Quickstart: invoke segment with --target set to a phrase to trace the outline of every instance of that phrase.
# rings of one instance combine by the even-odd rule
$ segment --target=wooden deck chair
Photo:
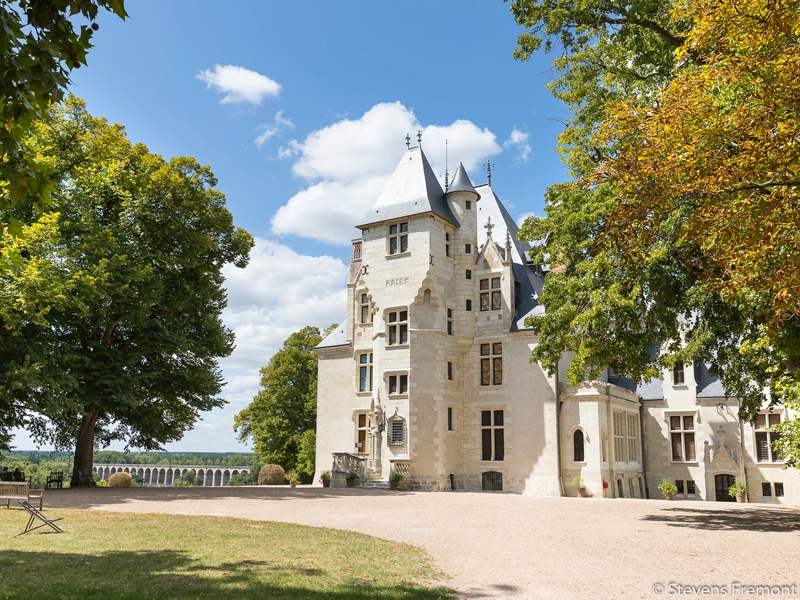
[[[63,531],[54,523],[63,519],[62,518],[54,519],[49,519],[42,514],[39,510],[34,507],[26,500],[22,500],[18,502],[29,513],[29,518],[24,530],[16,535],[21,535],[33,531],[42,527],[48,526],[53,529],[56,533],[62,533]],[[43,523],[35,527],[31,527],[38,519]]]

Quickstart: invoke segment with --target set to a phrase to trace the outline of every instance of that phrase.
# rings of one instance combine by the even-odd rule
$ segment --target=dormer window
[[[480,279],[480,311],[501,310],[500,277]]]
[[[390,225],[389,230],[389,255],[408,252],[408,223],[406,222]]]
[[[677,361],[673,368],[673,385],[680,385],[685,384],[685,380],[684,365],[683,361]]]

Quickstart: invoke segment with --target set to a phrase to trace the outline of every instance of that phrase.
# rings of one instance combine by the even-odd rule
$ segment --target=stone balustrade
[[[333,465],[331,471],[332,476],[331,481],[331,487],[346,487],[345,478],[348,473],[353,472],[357,474],[360,482],[366,481],[366,457],[351,453],[342,452],[340,453],[333,453]]]
[[[407,459],[390,459],[390,476],[396,473],[402,475],[406,478],[409,478],[411,474],[411,461]]]

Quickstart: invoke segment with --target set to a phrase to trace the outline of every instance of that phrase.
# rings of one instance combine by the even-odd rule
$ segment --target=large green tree
[[[38,162],[21,144],[33,125],[49,118],[49,107],[63,99],[71,71],[85,65],[93,34],[99,27],[95,21],[101,10],[110,11],[125,20],[124,0],[0,0],[0,24],[3,32],[0,36],[0,72],[2,76],[2,101],[0,105],[0,180],[3,184],[0,194],[0,212],[10,204],[23,203],[42,207],[47,204],[53,187],[47,166]],[[0,239],[6,232],[6,225],[12,234],[19,235],[22,224],[9,213],[0,223]],[[82,25],[76,25],[77,18],[88,22]]]
[[[736,294],[722,293],[703,268],[712,262],[700,238],[681,235],[681,228],[696,212],[700,198],[685,202],[666,219],[653,225],[646,210],[627,223],[640,231],[656,232],[648,249],[632,256],[614,217],[623,197],[618,179],[597,177],[599,168],[614,159],[620,140],[602,129],[609,117],[609,110],[634,100],[654,111],[659,106],[661,90],[677,77],[715,59],[714,49],[695,44],[683,47],[698,25],[692,14],[664,0],[638,2],[549,0],[516,0],[511,9],[518,23],[527,29],[520,37],[516,58],[523,60],[541,48],[561,51],[554,63],[557,76],[549,87],[573,112],[558,142],[572,180],[548,188],[546,215],[526,221],[520,235],[534,244],[533,258],[551,267],[541,300],[547,307],[547,315],[528,321],[542,339],[531,357],[553,372],[565,351],[577,354],[566,374],[572,383],[598,376],[606,366],[635,380],[656,376],[677,361],[704,360],[722,380],[729,395],[743,399],[741,418],[752,419],[762,403],[790,401],[800,352],[797,321],[789,318],[780,330],[768,328],[770,297],[744,285]],[[644,188],[650,185],[647,174],[632,166]],[[664,160],[651,163],[662,175],[668,166]],[[657,344],[663,346],[657,354],[647,351]],[[691,138],[685,123],[674,123],[679,127]],[[800,445],[795,444],[794,457],[800,456]],[[624,201],[636,204],[636,197],[625,197]]]
[[[337,324],[333,324],[321,334],[318,328],[309,326],[290,335],[281,348],[260,371],[262,388],[250,404],[235,417],[234,429],[243,443],[252,437],[257,455],[264,464],[279,464],[287,471],[294,469],[298,471],[304,483],[310,482],[314,472],[314,434],[316,426],[317,402],[317,373],[318,357],[313,350]]]
[[[82,101],[72,98],[54,109],[48,124],[38,125],[24,146],[37,162],[47,166],[56,185],[52,198],[52,210],[40,214],[21,204],[8,209],[15,218],[29,224],[17,244],[22,248],[39,228],[54,227],[35,248],[36,253],[20,253],[20,266],[1,276],[13,286],[20,280],[19,291],[2,300],[11,307],[0,308],[0,363],[7,379],[0,382],[0,393],[13,418],[24,415],[25,424],[37,440],[63,448],[75,445],[74,475],[91,472],[94,447],[119,439],[136,448],[156,449],[192,428],[200,413],[225,404],[218,396],[223,383],[217,361],[233,350],[233,333],[223,325],[219,316],[226,304],[221,268],[229,262],[244,268],[252,243],[251,235],[235,226],[210,169],[191,158],[179,157],[166,161],[140,144],[130,144],[122,127],[91,116]],[[49,273],[40,290],[35,285],[38,270]],[[35,300],[29,306],[19,300],[26,294]],[[41,256],[41,265],[29,268],[28,263]]]

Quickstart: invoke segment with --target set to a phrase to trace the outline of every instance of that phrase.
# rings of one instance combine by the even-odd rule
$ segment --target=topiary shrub
[[[278,465],[267,465],[262,467],[258,475],[258,485],[278,485],[283,483],[285,479],[285,473],[282,467]]]
[[[119,488],[126,487],[130,487],[132,483],[132,476],[128,473],[123,472],[119,472],[112,475],[109,480],[109,487],[115,487]]]

